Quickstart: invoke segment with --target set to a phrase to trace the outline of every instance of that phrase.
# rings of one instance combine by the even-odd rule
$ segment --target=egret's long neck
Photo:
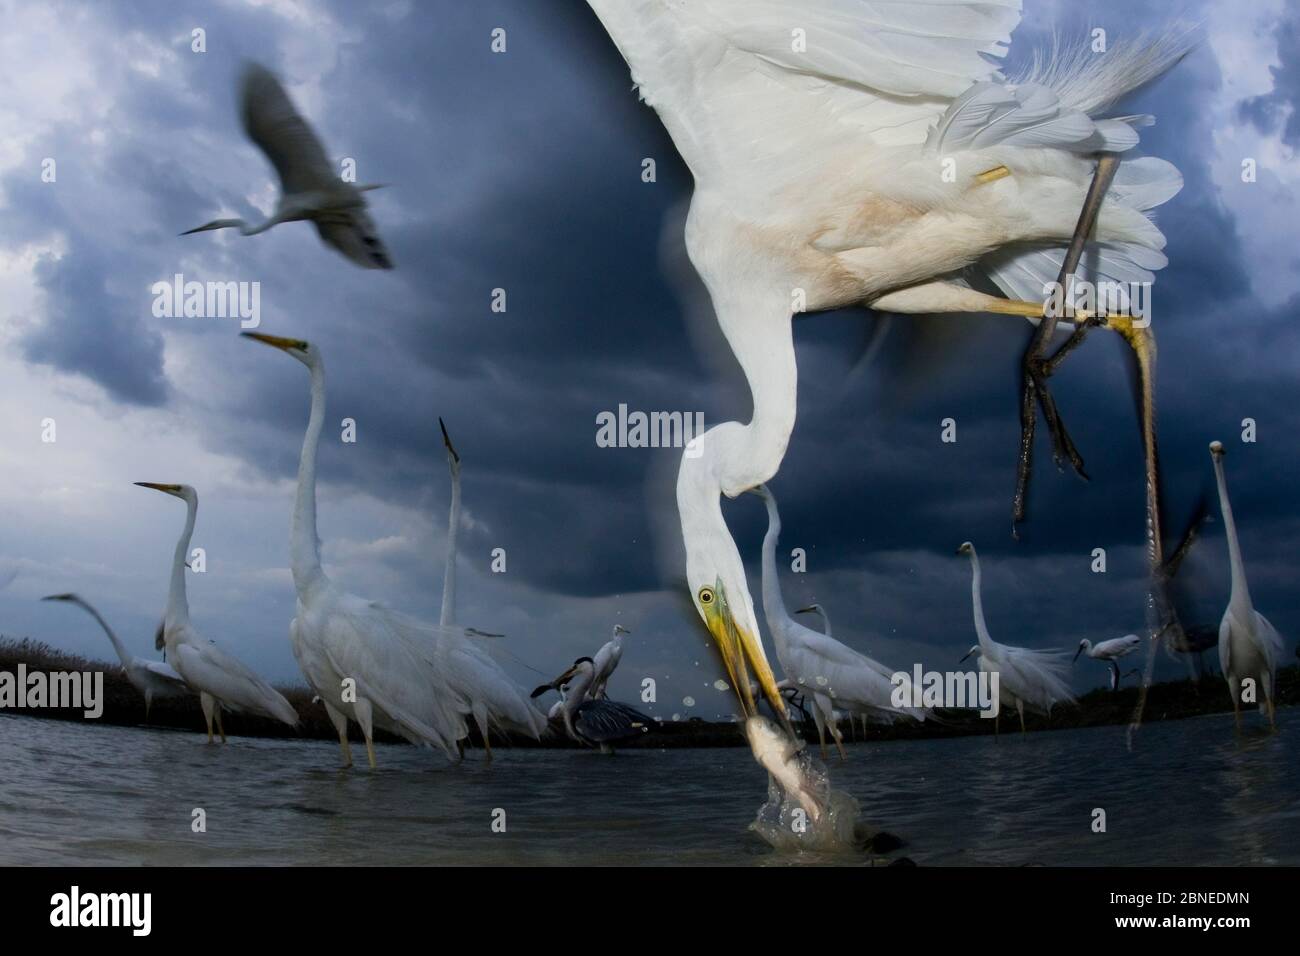
[[[166,619],[170,622],[187,622],[189,618],[185,576],[187,556],[196,521],[197,507],[197,498],[186,498],[187,512],[186,522],[176,545],[171,573],[166,614]]]
[[[459,466],[453,462],[451,469],[452,484],[447,543],[447,551],[440,624],[448,627],[453,624],[455,612],[456,559],[461,505],[460,482],[460,473]]]
[[[1240,609],[1249,609],[1251,604],[1237,532],[1227,489],[1224,470],[1221,458],[1215,457],[1214,464],[1217,487],[1229,551],[1231,574],[1231,590],[1230,603]]]
[[[76,602],[96,620],[109,638],[123,666],[129,668],[133,658],[128,653],[122,643],[113,630],[95,608],[83,600]]]
[[[780,536],[781,524],[775,499],[769,495],[765,499],[768,517],[768,529],[764,538],[762,552],[762,590],[763,608],[779,650],[779,644],[783,639],[783,631],[786,626],[794,623],[787,610],[781,590],[776,558],[776,547]]]
[[[974,622],[981,648],[986,655],[992,643],[992,640],[986,625],[982,604],[981,585],[981,566],[976,552],[972,549],[971,553],[972,573],[972,597]]]
[[[832,629],[830,620],[824,608],[819,607],[818,612],[817,612],[822,621],[823,629],[823,633],[828,637],[832,637]]]
[[[316,515],[316,476],[319,444],[325,418],[326,395],[323,365],[318,359],[310,365],[311,381],[311,410],[301,453],[296,498],[291,530],[291,565],[296,589],[300,595],[324,578],[321,562]]]

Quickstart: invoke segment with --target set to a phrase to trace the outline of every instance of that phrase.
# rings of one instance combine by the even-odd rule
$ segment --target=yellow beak
[[[301,340],[294,339],[253,332],[242,332],[241,335],[283,350],[302,349],[308,344]]]
[[[738,695],[746,718],[756,715],[757,707],[750,690],[749,668],[752,669],[761,689],[776,713],[789,723],[784,701],[777,689],[775,678],[759,644],[757,635],[751,633],[737,622],[729,607],[720,581],[716,584],[714,601],[703,607],[704,619],[707,627],[718,646],[733,687]]]

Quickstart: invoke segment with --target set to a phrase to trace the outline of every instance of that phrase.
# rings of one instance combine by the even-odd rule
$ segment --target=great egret
[[[356,186],[336,175],[315,132],[297,111],[277,78],[261,65],[250,63],[243,69],[239,94],[244,131],[273,164],[281,183],[281,194],[274,214],[261,223],[253,224],[238,218],[214,220],[181,234],[186,235],[204,231],[237,228],[244,236],[259,234],[282,222],[307,220],[313,223],[323,241],[363,268],[392,269],[392,261],[369,215],[363,192],[382,187],[375,184]]]
[[[131,656],[121,641],[97,610],[87,601],[72,592],[46,596],[41,600],[64,602],[80,607],[96,620],[110,640],[121,662],[123,670],[131,684],[143,695],[145,702],[145,714],[147,720],[154,697],[185,697],[193,692],[178,672],[168,663]]]
[[[1111,672],[1111,690],[1118,690],[1121,676],[1118,660],[1139,649],[1143,641],[1137,634],[1129,634],[1122,637],[1103,641],[1095,645],[1088,639],[1081,640],[1073,659],[1076,662],[1081,653],[1085,653],[1092,659],[1101,660],[1107,663]]]
[[[553,689],[560,693],[561,703],[559,714],[571,739],[592,746],[598,746],[602,753],[613,753],[612,743],[647,733],[657,722],[627,705],[591,695],[596,675],[593,659],[589,657],[581,657],[574,661],[573,665],[550,682],[536,688],[531,696],[536,698]]]
[[[451,500],[449,508],[449,519],[443,595],[439,623],[441,627],[455,628],[456,580],[457,548],[460,523],[461,501],[460,470],[461,458],[451,441],[443,420],[438,418],[447,455],[451,481]],[[471,712],[482,738],[487,761],[492,759],[489,710],[486,700],[478,699],[472,703]],[[501,637],[473,628],[466,628],[466,634],[476,637]],[[517,728],[531,734],[530,727]]]
[[[299,720],[297,713],[287,700],[240,661],[200,635],[190,622],[185,580],[186,560],[195,525],[198,505],[197,492],[190,485],[135,482],[137,486],[159,491],[184,501],[187,508],[186,522],[176,546],[171,572],[168,598],[162,626],[162,637],[173,666],[188,685],[198,692],[207,728],[209,744],[213,741],[213,716],[224,744],[226,740],[221,714],[222,708],[237,712],[251,712],[282,721],[295,728]]]
[[[782,462],[796,416],[796,366],[792,332],[793,314],[863,304],[898,312],[998,312],[1040,319],[1045,283],[1069,277],[1096,222],[1092,275],[1146,281],[1163,263],[1163,238],[1144,212],[1175,195],[1182,183],[1176,168],[1158,159],[1138,159],[1116,172],[1112,154],[1096,177],[1097,153],[1129,149],[1144,118],[1102,120],[1090,116],[1169,67],[1183,53],[1178,43],[1111,48],[1104,57],[1081,53],[1048,63],[1013,86],[1004,82],[988,56],[1000,57],[1019,18],[1020,0],[866,2],[862,0],[588,0],[625,59],[642,98],[656,109],[696,181],[685,233],[686,248],[711,297],[719,324],[748,382],[754,407],[749,423],[725,422],[709,430],[682,458],[676,489],[692,600],[716,643],[746,716],[756,713],[747,673],[751,667],[776,713],[786,713],[762,645],[742,563],[719,504],[772,478]],[[959,280],[960,271],[979,262],[1013,300],[978,293]],[[1036,394],[1049,401],[1041,357],[1026,355]],[[1148,329],[1135,337],[1140,361],[1149,363]],[[1049,416],[1059,453],[1066,439],[1055,414]],[[1116,190],[1103,205],[1101,196],[1112,174]],[[1039,329],[1054,329],[1054,314]]]
[[[1224,446],[1215,440],[1210,447],[1231,567],[1231,588],[1229,602],[1220,624],[1218,642],[1220,666],[1232,696],[1236,725],[1240,729],[1240,706],[1243,701],[1243,685],[1247,680],[1254,684],[1253,701],[1262,693],[1270,725],[1275,727],[1275,670],[1284,650],[1281,636],[1267,619],[1254,609],[1249,592],[1234,518],[1227,490],[1223,464]]]
[[[620,624],[614,624],[611,640],[602,646],[595,656],[593,661],[594,675],[589,697],[595,699],[603,699],[608,697],[607,682],[621,661],[624,636],[632,632]]]
[[[979,643],[971,648],[961,661],[975,655],[979,657],[978,666],[982,672],[999,674],[1000,701],[1015,705],[1024,732],[1024,707],[1049,715],[1054,704],[1075,701],[1068,685],[1069,664],[1062,652],[1037,650],[1002,644],[992,639],[987,628],[982,607],[980,562],[972,542],[963,542],[957,553],[970,556],[972,567],[972,595],[974,622]],[[995,719],[995,731],[1000,720],[1000,715]]]
[[[813,715],[818,731],[822,754],[826,754],[825,731],[828,726],[842,761],[845,755],[834,709],[893,719],[904,716],[925,719],[924,710],[895,708],[892,699],[894,670],[854,650],[825,634],[820,634],[799,624],[788,614],[781,591],[776,561],[776,547],[781,531],[781,522],[775,497],[765,485],[759,485],[751,491],[765,501],[768,518],[768,528],[762,545],[762,590],[764,614],[787,682],[813,698]],[[907,699],[912,697],[911,682],[906,682]]]
[[[291,532],[291,567],[298,599],[297,614],[290,626],[291,647],[308,682],[324,703],[330,719],[338,732],[345,765],[352,764],[346,724],[350,718],[361,726],[370,766],[374,768],[373,727],[380,726],[412,742],[438,748],[454,759],[457,741],[466,736],[465,716],[480,710],[492,726],[538,737],[546,721],[483,648],[483,636],[467,629],[430,624],[343,590],[322,569],[316,518],[316,483],[317,455],[324,422],[326,395],[323,361],[318,346],[301,340],[248,332],[242,335],[280,350],[309,368],[312,406],[302,448]]]
[[[796,610],[795,615],[810,614],[814,615],[820,620],[822,627],[822,633],[828,637],[832,637],[832,629],[828,614],[823,606],[818,602]]]

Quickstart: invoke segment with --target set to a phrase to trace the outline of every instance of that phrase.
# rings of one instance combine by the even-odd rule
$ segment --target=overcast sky
[[[721,668],[678,587],[683,571],[672,491],[679,451],[596,447],[596,415],[619,407],[703,413],[708,424],[748,416],[748,395],[693,299],[679,228],[690,180],[654,113],[636,100],[624,62],[585,5],[574,0],[2,4],[0,127],[0,580],[0,630],[105,658],[110,649],[88,617],[36,598],[73,589],[98,605],[135,653],[150,655],[184,505],[131,482],[188,482],[201,494],[195,545],[207,549],[208,571],[188,576],[195,625],[275,681],[300,681],[286,637],[294,606],[287,545],[295,468],[308,409],[307,374],[296,362],[240,339],[237,319],[154,318],[150,286],[169,277],[261,283],[262,330],[317,342],[328,367],[329,417],[321,456],[320,527],[327,570],[352,591],[435,619],[440,601],[449,481],[436,420],[444,417],[464,458],[460,623],[509,634],[499,658],[524,685],[601,646],[615,621],[633,629],[612,696],[634,701],[642,676],[659,679],[658,715],[730,713],[731,700],[710,687]],[[1009,512],[1018,434],[1016,365],[1030,329],[1005,319],[896,320],[870,365],[854,365],[878,318],[862,310],[799,319],[800,415],[783,468],[771,484],[783,511],[782,555],[804,547],[808,571],[782,578],[790,609],[818,600],[830,610],[838,637],[894,666],[949,669],[973,642],[968,563],[953,552],[970,538],[983,555],[988,626],[999,641],[1066,648],[1140,629],[1143,590],[1141,457],[1120,342],[1100,332],[1065,367],[1054,389],[1093,478],[1087,485],[1041,461],[1021,542],[1010,539]],[[1187,187],[1158,213],[1171,264],[1157,279],[1160,433],[1171,526],[1213,485],[1207,442],[1221,438],[1254,600],[1289,640],[1300,630],[1296,507],[1300,332],[1299,171],[1300,15],[1282,0],[1237,4],[1106,0],[1086,20],[1065,0],[1026,0],[1026,18],[1012,39],[1013,66],[1059,29],[1067,38],[1157,30],[1177,15],[1203,23],[1203,44],[1169,75],[1123,108],[1157,114],[1139,148],[1179,165]],[[359,181],[392,184],[369,198],[397,269],[362,271],[322,245],[308,224],[287,224],[259,236],[177,233],[223,214],[259,218],[275,203],[274,171],[240,132],[234,78],[246,58],[276,71],[335,159],[355,158]],[[1228,595],[1226,547],[1215,523],[1186,567],[1190,623],[1217,624]],[[757,586],[764,508],[748,495],[724,508]],[[1103,667],[1076,664],[1078,689],[1103,682]],[[1107,574],[1089,572],[1094,547],[1108,549]],[[942,418],[957,419],[958,442],[940,443]],[[357,420],[357,443],[338,441],[342,418]],[[1239,440],[1244,417],[1259,423],[1256,443]],[[507,289],[507,313],[490,310],[492,289]],[[657,183],[641,182],[643,158],[657,160]],[[490,572],[492,549],[506,549],[506,573]],[[506,29],[506,53],[489,49],[495,27]],[[57,442],[41,442],[45,418],[56,420]],[[1242,182],[1243,159],[1256,160],[1257,181]],[[41,181],[44,159],[56,160],[56,182]],[[206,30],[206,53],[190,50],[197,27]]]

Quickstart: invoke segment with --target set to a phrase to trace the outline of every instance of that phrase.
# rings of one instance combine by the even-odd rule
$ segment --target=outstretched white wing
[[[258,63],[245,66],[241,81],[241,116],[246,133],[266,155],[277,171],[285,194],[337,190],[341,181],[333,173],[320,140],[298,112],[277,78]]]
[[[752,163],[768,162],[777,154],[817,154],[839,138],[866,147],[921,142],[952,100],[980,81],[999,77],[994,59],[1003,56],[1020,16],[1021,0],[588,0],[631,67],[642,97],[658,111],[698,181]]]

